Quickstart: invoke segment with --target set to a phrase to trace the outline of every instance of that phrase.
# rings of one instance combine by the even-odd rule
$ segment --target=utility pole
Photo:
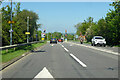
[[[48,32],[47,34],[47,42],[48,40]]]
[[[29,32],[29,15],[27,18],[27,32]],[[29,35],[27,33],[27,43],[29,43]]]
[[[74,35],[74,42],[75,40],[75,33]]]
[[[12,23],[10,24],[11,28],[9,32],[10,32],[10,45],[12,45],[12,31],[13,33],[12,27]],[[11,1],[11,22],[12,20],[12,0]]]

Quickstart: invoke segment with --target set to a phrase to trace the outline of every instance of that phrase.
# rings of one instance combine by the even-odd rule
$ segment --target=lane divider
[[[70,51],[66,48],[61,44],[60,44],[65,50],[65,51],[69,52]]]
[[[64,49],[68,52],[70,51],[68,49],[64,47]]]
[[[69,55],[76,61],[81,65],[82,65],[82,67],[86,68],[88,66],[81,61],[75,56],[71,53]],[[63,46],[64,49],[68,52],[70,51],[61,44],[59,45]]]
[[[69,55],[74,59],[81,65],[83,65],[81,66],[86,68],[88,66],[86,65],[75,56],[72,54]]]

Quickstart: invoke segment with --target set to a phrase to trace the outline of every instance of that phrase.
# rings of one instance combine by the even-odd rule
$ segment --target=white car
[[[94,36],[91,41],[91,45],[94,46],[99,45],[103,45],[105,47],[106,46],[106,42],[104,38],[101,36]]]

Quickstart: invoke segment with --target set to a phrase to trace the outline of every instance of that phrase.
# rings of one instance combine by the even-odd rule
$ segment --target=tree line
[[[27,32],[27,18],[29,15],[29,33],[30,31],[29,39],[30,41],[34,41],[36,40],[36,36],[38,40],[41,35],[41,31],[38,31],[38,30],[41,26],[41,24],[37,24],[37,22],[39,18],[38,14],[35,13],[35,12],[24,9],[22,11],[20,7],[20,2],[16,3],[18,2],[14,2],[13,4],[15,7],[13,8],[12,15],[12,21],[16,22],[12,24],[12,28],[13,32],[12,31],[13,36],[12,40],[13,40],[12,42],[13,44],[26,43],[27,37],[28,36],[24,33]],[[10,28],[10,24],[7,22],[11,20],[11,9],[10,5],[7,5],[1,8],[2,18],[2,46],[9,45],[10,43],[10,31],[9,33]],[[36,35],[37,34],[39,35]]]
[[[120,32],[120,1],[116,2],[113,2],[113,3],[109,5],[114,7],[114,10],[109,9],[109,12],[107,13],[105,18],[102,18],[97,21],[98,22],[93,22],[93,18],[92,17],[88,17],[85,21],[84,19],[84,22],[76,24],[75,27],[77,30],[76,34],[79,35],[81,34],[86,36],[88,42],[90,42],[92,37],[95,36],[103,36],[106,40],[108,45],[114,46],[115,45],[120,45],[120,36],[119,38]]]

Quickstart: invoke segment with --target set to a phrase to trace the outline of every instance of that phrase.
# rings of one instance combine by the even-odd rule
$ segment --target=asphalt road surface
[[[5,78],[29,78],[33,79],[38,78],[75,78],[118,78],[118,55],[111,54],[106,52],[93,49],[86,47],[73,44],[72,43],[72,42],[67,43],[67,42],[55,44],[49,44],[49,41],[47,44],[35,51],[26,56],[13,64],[6,68],[2,71],[2,77]]]

